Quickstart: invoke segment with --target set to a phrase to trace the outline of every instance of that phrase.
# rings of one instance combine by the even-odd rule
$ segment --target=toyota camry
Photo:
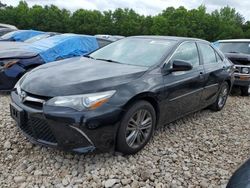
[[[93,52],[84,57],[76,57],[40,66],[23,76],[16,85],[11,94],[12,102],[10,106],[11,115],[15,120],[20,130],[31,142],[70,151],[83,153],[93,151],[118,151],[125,154],[133,154],[139,151],[148,143],[156,129],[188,114],[208,107],[215,111],[222,110],[225,104],[233,82],[233,64],[227,60],[221,52],[211,46],[209,42],[198,39],[160,36],[135,36],[120,40]]]

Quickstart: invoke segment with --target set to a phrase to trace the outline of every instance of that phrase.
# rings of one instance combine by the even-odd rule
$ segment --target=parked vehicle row
[[[11,93],[11,114],[20,129],[32,142],[61,149],[82,153],[95,150],[104,151],[116,150],[125,154],[134,154],[143,148],[151,138],[155,129],[173,121],[185,115],[208,107],[215,111],[221,110],[224,106],[235,79],[237,79],[233,63],[226,56],[228,51],[222,49],[224,40],[217,43],[222,52],[206,41],[198,39],[160,36],[137,36],[125,38],[121,36],[99,35],[91,36],[87,35],[51,33],[31,30],[17,30],[1,36],[0,45],[0,90],[10,90],[14,89]]]
[[[250,40],[220,40],[212,45],[206,41],[198,39],[176,37],[154,36],[137,36],[124,38],[123,36],[99,35],[91,36],[87,35],[67,34],[29,30],[19,30],[13,26],[0,23],[0,90],[12,90],[11,95],[10,113],[22,133],[33,143],[79,153],[84,153],[92,151],[118,151],[124,154],[133,154],[141,150],[153,137],[153,133],[157,128],[193,112],[206,108],[216,111],[222,110],[225,105],[230,91],[233,85],[241,86],[242,95],[250,95]],[[246,187],[250,184],[246,180],[249,175],[249,161],[247,161],[233,176],[226,187]]]
[[[0,41],[0,90],[11,90],[19,79],[23,75],[34,68],[43,64],[58,60],[72,57],[77,56],[82,56],[87,54],[116,40],[114,39],[108,39],[100,37],[91,36],[87,35],[67,34],[62,34],[49,32],[49,33],[35,31],[33,30],[24,30],[16,32],[12,32],[5,35],[1,38],[9,39],[11,42],[4,41]],[[20,42],[13,42],[13,40],[18,41]]]

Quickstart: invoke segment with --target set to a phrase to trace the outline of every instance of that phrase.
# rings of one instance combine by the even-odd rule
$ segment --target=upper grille
[[[20,128],[27,134],[33,138],[37,140],[40,140],[54,144],[58,143],[57,142],[55,137],[48,124],[45,120],[39,118],[31,117],[22,125],[20,125]]]
[[[20,97],[21,93],[21,92],[25,92],[26,96],[26,97],[21,100],[23,100],[22,103],[27,106],[38,110],[42,110],[43,106],[43,105],[46,101],[50,99],[49,97],[46,97],[32,94],[24,91],[20,91],[20,93],[17,92],[17,93]]]

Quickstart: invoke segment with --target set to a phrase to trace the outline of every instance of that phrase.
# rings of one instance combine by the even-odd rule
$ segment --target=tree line
[[[42,6],[36,5],[32,7],[28,7],[28,4],[24,1],[20,1],[18,6],[15,7],[6,5],[0,2],[0,22],[16,25],[20,29],[33,29],[45,31],[51,31],[65,33],[71,33],[88,34],[92,35],[97,34],[105,34],[131,36],[132,35],[165,35],[178,36],[195,37],[213,41],[220,39],[239,38],[250,38],[250,21],[245,22],[245,18],[233,8],[227,6],[218,10],[208,13],[205,6],[201,6],[196,9],[188,10],[182,6],[178,8],[170,7],[167,8],[157,15],[153,16],[147,16],[138,14],[132,9],[123,9],[119,8],[113,11],[104,11],[80,9],[74,12],[65,9],[61,9],[54,5],[46,6]]]

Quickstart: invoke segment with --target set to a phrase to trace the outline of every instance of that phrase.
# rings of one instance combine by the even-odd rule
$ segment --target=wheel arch
[[[150,92],[144,92],[139,94],[138,94],[130,99],[124,106],[125,111],[132,105],[137,101],[143,100],[149,102],[153,107],[155,111],[156,115],[156,129],[159,121],[160,114],[160,110],[158,100],[154,93]]]
[[[229,85],[229,89],[231,92],[232,85],[232,81],[231,80],[227,78],[226,80],[225,78],[225,82]]]

